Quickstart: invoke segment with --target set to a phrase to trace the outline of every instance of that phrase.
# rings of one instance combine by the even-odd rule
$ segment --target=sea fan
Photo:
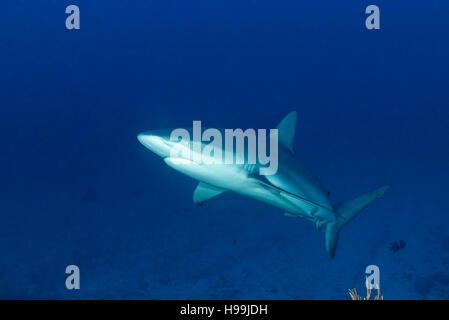
[[[349,294],[352,300],[370,300],[371,294],[372,289],[367,288],[367,293],[365,298],[364,298],[358,294],[355,288],[353,289],[349,289]],[[384,297],[380,295],[380,289],[377,289],[377,296],[375,296],[373,300],[385,300],[382,298]]]

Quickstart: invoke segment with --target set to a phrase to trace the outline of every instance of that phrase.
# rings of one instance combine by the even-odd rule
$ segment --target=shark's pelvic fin
[[[297,217],[299,216],[289,213],[289,212],[285,212],[284,215],[284,216],[289,217],[299,218]]]
[[[338,236],[341,229],[346,224],[365,208],[367,207],[377,199],[381,197],[391,186],[387,185],[372,191],[364,194],[360,196],[350,200],[345,201],[340,203],[335,206],[335,210],[337,215],[337,220],[333,222],[328,223],[326,227],[326,231],[325,238],[326,249],[330,257],[334,257],[338,241]]]
[[[278,142],[293,153],[293,145],[294,137],[296,129],[296,126],[298,115],[296,111],[292,111],[281,121],[277,127],[278,131]]]
[[[203,182],[200,182],[196,188],[193,195],[193,200],[195,204],[201,205],[207,200],[212,198],[226,191],[225,189],[219,188]]]

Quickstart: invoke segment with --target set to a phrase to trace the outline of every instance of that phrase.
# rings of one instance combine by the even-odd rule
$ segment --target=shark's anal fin
[[[225,189],[219,188],[203,182],[200,182],[196,188],[193,195],[193,200],[195,204],[201,205],[207,200],[212,198],[226,191]]]
[[[280,144],[287,148],[289,151],[293,153],[293,145],[294,137],[296,129],[296,125],[298,116],[296,111],[292,111],[281,121],[277,127],[278,129],[278,136],[279,144]]]
[[[319,232],[320,231],[324,224],[325,225],[327,223],[326,221],[317,219],[315,222],[316,228]]]

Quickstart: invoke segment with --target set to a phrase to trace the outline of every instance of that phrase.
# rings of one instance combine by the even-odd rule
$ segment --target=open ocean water
[[[449,170],[449,2],[441,0],[415,1],[383,1],[206,0],[60,1],[2,0],[0,8],[0,299],[348,299],[348,288],[363,292],[366,265],[379,265],[381,291],[385,299],[449,299],[449,215],[448,192]],[[342,229],[335,259],[329,258],[324,247],[324,233],[307,220],[284,217],[281,210],[243,196],[227,192],[197,207],[191,200],[196,181],[173,170],[135,138],[140,131],[192,125],[192,120],[201,120],[204,126],[227,128],[273,128],[291,110],[298,110],[299,118],[294,147],[296,156],[310,167],[330,191],[333,204],[389,183],[393,188]],[[365,8],[371,4],[379,5],[381,30],[365,29]],[[72,3],[80,7],[80,30],[65,29],[65,8]],[[67,290],[65,268],[72,264],[80,266],[81,290]]]

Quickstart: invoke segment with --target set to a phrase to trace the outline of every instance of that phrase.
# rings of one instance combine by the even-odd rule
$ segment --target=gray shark
[[[325,247],[331,259],[335,255],[340,229],[359,213],[387,191],[391,187],[386,185],[350,200],[345,201],[332,205],[329,197],[329,193],[314,173],[293,156],[293,142],[296,129],[297,117],[297,112],[293,111],[286,116],[278,125],[278,168],[275,174],[262,176],[255,173],[260,164],[251,165],[247,164],[199,163],[181,155],[173,156],[172,150],[179,143],[170,139],[171,130],[157,130],[140,133],[137,138],[144,146],[163,158],[166,164],[176,170],[199,181],[193,195],[193,202],[200,204],[226,191],[231,191],[269,204],[283,210],[286,216],[297,218],[304,218],[314,222],[318,231],[325,225]],[[203,148],[207,144],[201,143]]]

